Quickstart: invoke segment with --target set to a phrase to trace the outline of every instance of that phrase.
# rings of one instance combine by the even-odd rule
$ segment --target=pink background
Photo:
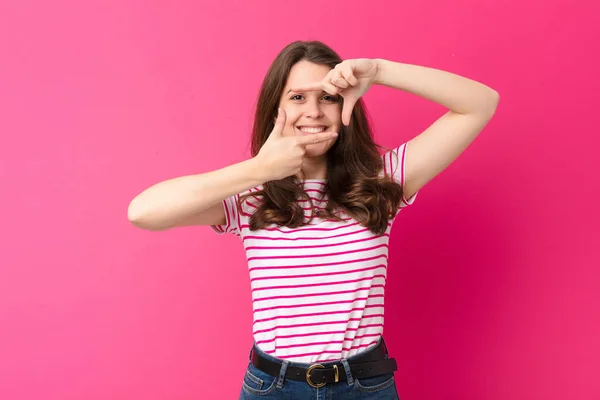
[[[441,68],[482,81],[502,94],[497,115],[464,155],[422,190],[414,206],[402,212],[392,231],[385,334],[392,355],[398,360],[397,385],[401,399],[599,399],[600,391],[600,301],[597,124],[600,84],[598,3],[557,1],[366,2],[116,1],[48,1],[4,0],[0,5],[0,215],[0,400],[237,399],[252,340],[250,291],[242,245],[234,236],[219,237],[207,227],[188,227],[165,232],[148,232],[131,227],[126,218],[127,203],[140,191],[161,180],[215,169],[248,158],[248,141],[257,90],[269,64],[281,48],[294,39],[321,39],[345,57],[376,57]],[[379,143],[389,147],[412,138],[444,112],[442,107],[406,93],[376,86],[365,96]]]

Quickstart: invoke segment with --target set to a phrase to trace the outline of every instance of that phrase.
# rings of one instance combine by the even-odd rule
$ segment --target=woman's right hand
[[[325,132],[302,136],[284,136],[283,131],[286,120],[286,115],[284,109],[278,108],[278,116],[274,128],[267,140],[261,148],[259,152],[255,157],[265,175],[266,181],[282,179],[300,172],[303,164],[303,161],[306,150],[306,145],[318,143],[329,140],[337,136],[337,133],[331,132]]]

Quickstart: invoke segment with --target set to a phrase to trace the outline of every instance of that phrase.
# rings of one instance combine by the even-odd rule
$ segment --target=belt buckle
[[[316,384],[311,381],[310,374],[313,369],[318,368],[326,368],[321,364],[312,364],[307,370],[306,375],[306,379],[309,385],[315,388],[319,388],[325,386],[327,382],[323,383]]]

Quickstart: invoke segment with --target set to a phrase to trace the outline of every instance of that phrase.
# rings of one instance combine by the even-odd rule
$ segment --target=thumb
[[[351,96],[344,98],[344,100],[342,114],[342,120],[343,124],[347,126],[349,125],[353,109],[358,99],[357,97]]]
[[[272,134],[280,135],[281,136],[282,135],[286,120],[286,114],[284,109],[282,108],[278,108],[278,114],[276,119],[274,128],[272,132]]]

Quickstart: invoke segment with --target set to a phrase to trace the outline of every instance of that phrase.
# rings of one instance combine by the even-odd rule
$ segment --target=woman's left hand
[[[347,126],[349,125],[353,108],[360,97],[364,95],[373,84],[377,75],[378,65],[375,60],[366,58],[361,58],[357,59],[348,59],[336,65],[320,82],[316,82],[307,86],[291,88],[292,91],[299,92],[318,90],[323,90],[332,95],[341,95],[344,99],[342,114],[342,122]]]

